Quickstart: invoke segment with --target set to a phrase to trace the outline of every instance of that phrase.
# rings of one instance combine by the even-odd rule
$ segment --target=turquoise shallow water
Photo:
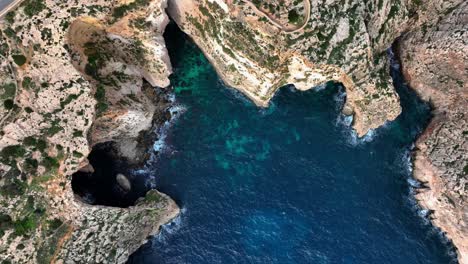
[[[238,93],[224,86],[200,51],[171,24],[167,38],[175,71],[173,80],[177,102],[187,109],[166,133],[166,146],[159,159],[146,173],[145,178],[155,178],[157,187],[175,199],[182,209],[182,214],[172,223],[164,227],[161,233],[131,256],[129,263],[452,263],[451,249],[436,230],[420,217],[411,195],[408,180],[410,176],[409,158],[411,145],[430,117],[428,106],[422,103],[403,83],[396,69],[392,69],[403,107],[403,114],[395,121],[387,124],[365,139],[356,139],[340,112],[344,99],[343,88],[330,82],[324,89],[300,92],[288,87],[281,88],[268,109],[259,109]]]

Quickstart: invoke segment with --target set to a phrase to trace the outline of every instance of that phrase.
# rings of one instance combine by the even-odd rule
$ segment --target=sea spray
[[[152,149],[153,150],[150,154],[150,157],[146,163],[143,167],[136,170],[131,173],[137,176],[145,176],[145,186],[150,189],[156,188],[156,177],[157,175],[154,170],[154,165],[157,161],[160,154],[169,149],[166,143],[167,135],[171,127],[178,118],[186,111],[186,107],[181,104],[177,103],[174,93],[168,94],[166,99],[172,104],[168,109],[170,115],[170,119],[165,121],[162,125],[156,128],[154,132],[157,138],[153,144]]]
[[[315,90],[313,91],[319,92],[327,88],[327,86],[328,88],[327,83],[323,83],[323,84],[318,85],[313,88]]]
[[[164,243],[168,237],[175,233],[182,227],[183,223],[183,218],[186,212],[186,208],[184,207],[180,209],[180,212],[178,216],[174,218],[169,222],[161,226],[161,230],[160,231],[156,237],[157,242],[162,242]]]
[[[414,142],[409,148],[402,152],[403,153],[400,160],[402,170],[406,172],[405,175],[407,175],[406,181],[408,185],[408,194],[406,199],[411,209],[418,217],[423,224],[430,227],[430,233],[437,235],[443,242],[447,248],[446,254],[452,257],[452,261],[456,262],[455,260],[457,256],[456,251],[452,244],[450,240],[441,229],[433,225],[431,221],[432,211],[422,207],[419,203],[416,198],[417,193],[424,190],[424,188],[428,188],[413,176],[413,157],[412,153],[415,147]]]
[[[365,263],[450,263],[440,238],[431,232],[430,226],[423,225],[405,202],[408,189],[406,178],[409,172],[401,167],[408,156],[407,150],[414,138],[413,131],[423,125],[421,120],[428,112],[413,111],[422,103],[414,100],[415,96],[404,91],[400,94],[404,108],[403,114],[386,129],[378,131],[371,142],[354,146],[346,143],[348,135],[342,133],[352,128],[334,124],[342,106],[333,101],[337,86],[319,92],[309,91],[303,92],[280,89],[274,99],[276,110],[268,115],[262,115],[254,104],[245,105],[219,84],[215,72],[188,78],[188,74],[208,63],[195,52],[196,46],[184,44],[184,36],[170,43],[180,43],[177,50],[174,45],[167,45],[174,58],[174,81],[190,84],[191,93],[180,94],[179,100],[190,109],[175,129],[170,131],[171,145],[179,151],[176,156],[166,152],[160,157],[157,168],[159,172],[158,187],[188,209],[183,215],[180,227],[162,242],[155,238],[151,247],[137,252],[129,263],[246,263],[311,263],[334,262]],[[243,137],[249,137],[270,143],[272,153],[264,159],[254,159],[259,149],[251,144],[245,144],[243,155],[236,155],[224,142]],[[280,239],[275,223],[284,223],[273,220],[273,225],[265,225],[261,222],[246,230],[246,220],[257,212],[269,210],[280,212],[289,220],[282,225]],[[258,232],[275,239],[253,239],[254,251],[246,248],[246,239]],[[229,124],[226,120],[238,120],[237,128],[222,135],[217,127]],[[228,170],[216,165],[216,155],[229,164]],[[289,140],[294,129],[300,136],[299,140]],[[297,229],[301,221],[306,228]],[[402,83],[397,79],[396,86]]]

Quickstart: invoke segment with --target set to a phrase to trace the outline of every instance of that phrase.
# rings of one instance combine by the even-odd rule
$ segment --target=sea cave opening
[[[143,197],[147,190],[142,181],[132,172],[132,165],[127,162],[124,158],[120,158],[114,148],[112,142],[106,142],[94,146],[88,157],[89,164],[72,175],[72,188],[74,192],[79,198],[83,202],[93,205],[101,205],[125,208],[134,205],[138,198]]]
[[[149,157],[142,157],[137,164],[128,160],[120,155],[116,147],[116,142],[104,142],[93,146],[92,150],[88,157],[89,164],[76,172],[72,176],[72,187],[73,191],[80,201],[88,204],[109,206],[126,208],[135,204],[139,198],[144,197],[149,188],[146,183],[146,176],[138,174],[137,170],[142,167],[145,161]],[[166,100],[161,105],[164,109],[155,114],[154,127],[150,133],[143,134],[139,140],[145,150],[145,155],[151,152],[150,148],[158,136],[153,133],[159,125],[170,119],[172,114],[168,109],[170,105],[167,101],[165,96],[160,96]],[[174,60],[174,52],[184,47],[179,43],[181,35],[185,35],[172,20],[164,31],[164,37],[168,47],[170,59]],[[161,92],[167,95],[168,91]],[[173,75],[171,82],[174,82]]]

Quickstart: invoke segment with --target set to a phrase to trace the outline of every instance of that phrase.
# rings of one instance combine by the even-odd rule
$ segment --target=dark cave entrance
[[[72,175],[72,188],[74,193],[84,202],[88,204],[109,206],[126,208],[134,205],[139,198],[144,197],[146,193],[151,188],[146,185],[147,173],[140,174],[136,171],[142,167],[144,161],[137,164],[134,164],[119,156],[113,142],[106,142],[95,145],[88,157],[91,170],[84,168],[78,171]],[[173,65],[175,65],[173,60],[177,58],[177,52],[184,48],[184,41],[190,41],[188,37],[183,33],[175,23],[171,20],[167,26],[163,35]],[[141,138],[144,146],[152,146],[158,135],[147,134]],[[166,114],[162,114],[154,121],[156,126],[160,126],[166,121],[171,119],[171,115],[166,110]],[[124,175],[131,188],[127,191],[117,179],[118,174]],[[170,76],[172,86],[184,84],[175,83],[174,76]],[[152,151],[148,147],[147,154]],[[167,103],[166,107],[170,106]]]
[[[94,205],[101,205],[119,207],[128,207],[134,205],[138,198],[143,197],[148,189],[145,186],[144,179],[135,175],[130,164],[126,160],[115,155],[116,152],[111,143],[96,144],[88,157],[89,163],[92,167],[87,167],[83,168],[72,175],[72,188],[75,194],[78,195],[83,202]]]

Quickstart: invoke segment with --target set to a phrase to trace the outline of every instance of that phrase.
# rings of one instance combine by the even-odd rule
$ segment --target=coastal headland
[[[341,82],[346,90],[345,115],[353,117],[352,127],[360,137],[396,118],[401,112],[400,102],[389,75],[389,60],[386,52],[394,43],[407,82],[424,99],[432,103],[434,119],[415,145],[414,177],[429,186],[415,195],[421,205],[432,212],[433,223],[442,229],[455,245],[460,263],[468,263],[467,180],[468,93],[467,78],[467,3],[461,0],[397,1],[286,1],[279,5],[277,1],[169,0],[97,0],[77,1],[25,0],[4,12],[0,26],[0,83],[2,87],[0,155],[0,199],[4,205],[0,210],[0,257],[13,263],[76,262],[124,263],[130,254],[180,212],[176,203],[166,195],[152,190],[133,205],[125,208],[89,204],[72,191],[71,176],[78,171],[92,173],[94,169],[87,158],[92,149],[106,144],[116,156],[136,166],[148,160],[148,144],[155,136],[152,132],[169,118],[168,107],[171,103],[161,94],[169,86],[172,69],[163,34],[170,17],[201,49],[226,85],[237,89],[261,107],[266,107],[279,88],[291,83],[299,90],[307,90],[330,81]]]

